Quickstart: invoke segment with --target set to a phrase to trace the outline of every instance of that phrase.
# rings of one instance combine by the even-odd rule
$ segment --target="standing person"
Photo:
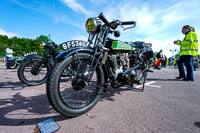
[[[196,33],[194,28],[188,25],[186,25],[182,27],[182,33],[185,34],[185,37],[183,41],[177,40],[178,41],[174,41],[174,44],[180,45],[180,54],[179,52],[180,58],[178,64],[179,73],[179,77],[175,77],[178,79],[183,79],[185,81],[194,81],[193,73],[193,69],[192,60],[193,56],[197,56],[198,54],[198,37]],[[187,73],[187,78],[185,75],[184,64],[185,62]]]
[[[7,61],[6,65],[7,69],[11,69],[10,66],[11,68],[11,63],[13,56],[14,51],[13,50],[13,45],[12,44],[8,46],[10,47],[8,48],[6,48],[6,61]]]
[[[166,68],[167,60],[167,58],[165,54],[163,57],[162,63],[162,67],[165,68]]]

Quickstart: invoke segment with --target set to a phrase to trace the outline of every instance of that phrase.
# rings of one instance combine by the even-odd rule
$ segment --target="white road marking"
[[[151,81],[146,83],[145,82],[145,86],[153,87],[157,88],[161,88],[161,86],[153,85],[151,85],[157,82],[155,81]],[[134,88],[140,88],[144,85],[136,85],[138,86],[134,86]]]

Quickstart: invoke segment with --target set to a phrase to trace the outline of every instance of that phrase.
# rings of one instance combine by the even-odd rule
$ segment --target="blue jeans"
[[[187,78],[187,79],[192,80],[194,80],[193,74],[193,70],[192,57],[191,55],[183,55],[182,57],[181,55],[178,63],[179,75],[179,77]],[[185,76],[185,72],[184,65],[185,64],[187,72],[187,77]]]
[[[6,57],[7,61],[6,59],[7,63],[6,64],[7,69],[10,69],[11,65],[12,59],[11,57]]]

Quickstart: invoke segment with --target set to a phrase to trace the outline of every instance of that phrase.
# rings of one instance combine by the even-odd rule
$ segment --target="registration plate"
[[[86,41],[76,40],[71,40],[73,41],[68,41],[64,43],[61,44],[63,49],[66,50],[68,50],[74,48],[83,47],[87,47],[87,42]]]

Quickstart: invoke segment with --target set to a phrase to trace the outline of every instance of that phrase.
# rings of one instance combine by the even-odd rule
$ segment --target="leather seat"
[[[141,48],[141,49],[145,47],[145,42],[140,41],[136,41],[134,42],[127,42],[128,44],[135,48]]]

